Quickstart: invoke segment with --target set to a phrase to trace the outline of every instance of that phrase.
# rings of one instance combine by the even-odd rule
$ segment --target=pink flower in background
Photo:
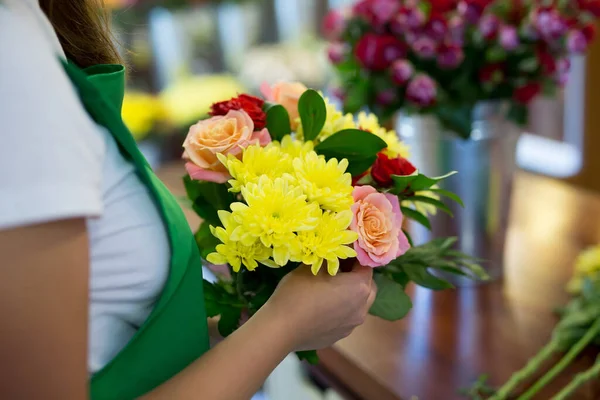
[[[347,20],[346,17],[342,11],[335,9],[331,9],[328,13],[323,20],[322,27],[322,32],[324,37],[328,40],[338,40],[344,31],[346,27]]]
[[[432,38],[425,36],[419,36],[414,40],[412,44],[412,48],[419,57],[425,59],[431,59],[435,57],[437,50],[437,44]]]
[[[260,131],[254,132],[254,123],[248,114],[242,110],[231,110],[224,116],[216,116],[200,121],[191,127],[183,144],[184,150],[184,159],[188,160],[185,167],[191,179],[222,183],[226,182],[230,177],[229,173],[217,158],[217,154],[241,156],[243,149],[254,144],[265,146],[272,140],[266,128]]]
[[[397,100],[397,96],[396,91],[395,89],[387,89],[381,91],[377,93],[376,98],[376,102],[381,105],[386,106],[387,106],[393,103]]]
[[[560,14],[558,10],[548,7],[550,8],[543,8],[532,14],[532,23],[542,38],[550,42],[560,39],[565,34],[568,28],[566,22]]]
[[[362,17],[367,21],[376,27],[380,27],[390,21],[390,20],[398,10],[400,7],[398,0],[362,0],[353,6],[353,14]]]
[[[353,197],[355,202],[352,206],[353,218],[350,229],[357,233],[359,237],[354,246],[359,263],[364,266],[375,267],[385,266],[409,250],[410,245],[402,229],[403,216],[401,212],[398,197],[391,194],[381,193],[371,186],[356,186],[353,192]]]
[[[445,36],[448,31],[448,21],[443,15],[439,14],[432,14],[429,21],[425,30],[426,30],[427,34],[436,40],[442,40]]]
[[[405,85],[412,77],[414,73],[414,68],[412,64],[407,60],[402,59],[394,62],[391,67],[391,71],[392,79],[396,84],[401,85]]]
[[[520,42],[518,32],[516,27],[508,25],[505,25],[500,28],[499,35],[499,42],[503,49],[509,51],[515,50],[519,46]]]
[[[490,0],[463,0],[458,3],[457,10],[461,16],[471,23],[476,23],[479,19],[483,13],[488,4],[489,4]]]
[[[334,42],[329,45],[327,52],[329,60],[334,64],[338,64],[342,62],[346,57],[348,53],[348,49],[346,45],[342,43],[338,42]]]
[[[390,27],[393,32],[398,35],[406,34],[408,32],[422,27],[425,23],[426,18],[424,13],[417,7],[412,7],[403,6],[399,10],[392,20],[391,19]]]
[[[485,39],[490,40],[495,38],[498,32],[500,25],[500,20],[496,15],[492,14],[485,14],[480,20],[478,24],[478,28],[481,34]]]
[[[446,69],[452,69],[458,67],[464,60],[465,56],[462,47],[454,44],[447,45],[440,46],[439,53],[437,59],[438,64],[441,68]]]
[[[432,106],[435,103],[437,95],[437,84],[432,78],[424,74],[418,74],[409,82],[406,93],[406,98],[410,101],[422,107]]]
[[[570,53],[578,54],[582,54],[586,51],[588,47],[588,43],[587,39],[585,35],[582,31],[576,30],[572,30],[574,31],[569,32],[567,40],[567,46]]]
[[[297,119],[299,118],[298,103],[301,96],[308,89],[304,84],[297,82],[280,82],[270,86],[265,83],[262,85],[260,90],[267,101],[274,102],[283,106],[289,114],[291,126],[293,130],[297,129],[298,125]]]
[[[356,57],[360,63],[364,68],[377,71],[386,69],[396,60],[402,58],[406,55],[406,46],[398,39],[392,35],[380,35],[372,33],[367,33],[358,42],[354,51]]]
[[[464,41],[465,23],[464,18],[459,15],[455,15],[451,17],[448,23],[448,28],[449,36],[450,40],[462,46]]]

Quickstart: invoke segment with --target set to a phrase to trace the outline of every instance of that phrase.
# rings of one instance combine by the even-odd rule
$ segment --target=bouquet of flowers
[[[470,136],[472,111],[477,102],[485,100],[505,100],[511,105],[508,117],[521,125],[527,122],[527,104],[538,94],[552,95],[557,88],[565,84],[570,66],[570,56],[584,54],[596,33],[595,20],[600,14],[600,0],[549,1],[537,0],[360,0],[349,10],[334,10],[324,19],[324,32],[331,42],[328,53],[342,83],[340,94],[348,111],[353,112],[366,105],[379,116],[390,117],[400,109],[409,113],[430,113],[435,115],[443,126],[465,138]]]
[[[451,288],[450,284],[434,274],[435,270],[464,275],[477,279],[485,279],[485,273],[474,259],[453,249],[456,238],[444,238],[413,248],[404,223],[405,217],[429,227],[427,212],[437,209],[450,213],[440,196],[461,202],[453,193],[437,188],[436,184],[447,177],[426,177],[406,159],[407,149],[398,139],[395,133],[380,126],[375,115],[360,113],[357,119],[340,111],[319,93],[299,83],[279,83],[262,89],[266,99],[243,94],[228,101],[213,104],[210,118],[193,125],[183,145],[188,175],[183,179],[194,210],[204,220],[195,236],[202,255],[210,264],[227,267],[216,283],[205,282],[205,298],[209,316],[220,316],[219,330],[225,337],[237,328],[245,316],[254,314],[271,296],[282,277],[302,264],[309,266],[314,274],[325,273],[336,276],[356,260],[362,265],[375,268],[375,280],[379,289],[371,314],[390,320],[402,319],[412,306],[404,289],[410,281],[435,290]],[[317,354],[309,352],[300,355],[314,361]]]

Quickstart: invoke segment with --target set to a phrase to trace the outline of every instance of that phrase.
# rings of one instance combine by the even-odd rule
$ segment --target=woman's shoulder
[[[32,8],[29,0],[4,0],[0,9],[0,105],[0,204],[0,210],[9,210],[4,214],[0,211],[0,228],[50,220],[66,216],[86,216],[99,214],[102,208],[101,195],[102,168],[105,152],[105,140],[98,128],[82,107],[76,92],[64,71],[52,37],[47,33],[44,22],[48,23],[40,9]]]

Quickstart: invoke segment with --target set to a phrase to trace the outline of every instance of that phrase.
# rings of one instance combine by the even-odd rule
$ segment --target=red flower
[[[597,18],[600,17],[600,0],[578,0],[577,2],[580,9],[584,11],[590,12],[592,14]]]
[[[531,83],[527,84],[520,87],[516,88],[513,94],[513,99],[518,103],[525,105],[529,104],[541,91],[542,87],[540,83],[536,82]]]
[[[387,68],[395,61],[406,56],[406,45],[393,35],[379,35],[372,33],[367,33],[360,39],[355,48],[354,53],[359,62],[367,69],[377,71],[383,70]]]
[[[540,50],[537,54],[538,61],[542,69],[543,74],[547,75],[547,76],[555,74],[557,67],[555,58],[551,54],[544,50]]]
[[[504,79],[505,75],[504,71],[505,67],[503,63],[496,63],[494,64],[490,64],[483,67],[479,72],[479,78],[482,83],[492,83],[496,84],[501,83]]]
[[[242,94],[237,97],[226,101],[215,103],[211,106],[211,110],[209,114],[212,116],[222,115],[226,115],[229,110],[244,110],[250,117],[253,121],[255,130],[262,130],[266,125],[266,114],[263,110],[264,101],[257,97],[246,94]]]
[[[592,23],[589,23],[583,27],[581,31],[586,38],[588,43],[590,43],[595,39],[596,35],[596,25]]]
[[[431,13],[433,14],[450,12],[455,10],[458,5],[459,0],[430,0],[431,8]]]
[[[396,14],[400,7],[399,1],[395,0],[362,0],[354,5],[352,11],[355,16],[359,16],[366,20],[369,24],[374,25],[375,28],[380,28],[384,25],[389,22],[392,17]]]
[[[346,21],[345,17],[341,11],[333,9],[324,17],[321,28],[324,36],[327,40],[338,40],[344,31],[346,27]]]
[[[377,158],[371,170],[371,174],[375,182],[382,187],[389,187],[393,186],[393,182],[392,175],[406,176],[411,175],[418,169],[406,159],[401,157],[391,159],[385,154],[380,152],[377,156]]]

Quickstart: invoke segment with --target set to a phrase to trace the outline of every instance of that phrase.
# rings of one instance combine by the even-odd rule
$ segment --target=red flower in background
[[[537,52],[538,61],[542,69],[544,75],[552,75],[556,73],[557,68],[555,59],[550,53],[545,50],[542,50]]]
[[[361,17],[376,27],[380,27],[390,21],[391,19],[400,8],[400,2],[396,0],[361,0],[353,6],[353,14]]]
[[[586,38],[588,43],[590,43],[595,39],[597,30],[596,25],[592,23],[589,23],[583,27],[581,31]]]
[[[518,103],[525,105],[529,104],[541,91],[542,87],[540,83],[534,82],[522,86],[515,89],[513,95],[513,99]]]
[[[226,101],[215,103],[211,106],[211,111],[208,113],[212,116],[225,115],[231,110],[244,110],[250,117],[254,123],[254,130],[262,130],[266,125],[266,114],[263,110],[264,101],[257,97],[245,94],[239,96]]]
[[[433,14],[450,12],[455,10],[458,5],[459,1],[457,0],[430,0],[431,8],[431,13]]]
[[[371,170],[371,175],[376,183],[383,187],[389,187],[393,186],[393,182],[392,175],[406,176],[411,175],[417,170],[415,166],[406,159],[401,157],[391,159],[383,153],[379,153],[375,162]]]
[[[493,63],[495,64],[490,64],[483,67],[479,72],[479,78],[482,83],[493,83],[497,84],[503,82],[505,75],[505,65],[502,63]]]
[[[395,61],[406,56],[406,45],[393,35],[379,35],[372,33],[367,33],[358,42],[354,51],[356,57],[364,68],[377,71],[386,69]]]
[[[577,4],[580,9],[589,12],[595,16],[596,18],[600,17],[600,0],[577,0]]]
[[[329,40],[338,40],[343,33],[346,27],[346,19],[342,12],[333,8],[324,18],[322,24],[322,32],[325,38]]]

